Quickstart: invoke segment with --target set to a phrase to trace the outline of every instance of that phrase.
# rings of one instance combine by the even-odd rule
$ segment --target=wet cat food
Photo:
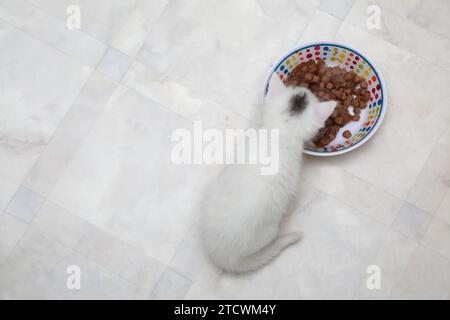
[[[348,130],[347,130],[343,132],[343,137],[347,139],[349,139],[351,136],[352,135],[350,131]]]
[[[320,101],[338,101],[334,111],[326,121],[324,126],[313,139],[313,143],[318,147],[324,147],[334,140],[339,130],[351,121],[359,121],[361,110],[366,108],[370,95],[367,90],[368,86],[366,80],[358,76],[355,72],[346,70],[340,67],[328,67],[322,59],[316,61],[310,60],[300,64],[294,68],[289,76],[285,81],[285,85],[290,86],[299,86],[308,88],[317,96]],[[347,139],[351,137],[351,132],[347,130],[342,134]]]

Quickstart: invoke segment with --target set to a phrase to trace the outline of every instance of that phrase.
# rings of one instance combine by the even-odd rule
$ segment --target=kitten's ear
[[[320,102],[315,109],[316,117],[318,117],[320,123],[324,123],[329,117],[332,113],[336,107],[337,103],[336,101],[329,101],[325,102]]]
[[[281,93],[282,92],[286,89],[285,85],[284,85],[283,81],[280,80],[278,76],[274,73],[271,78],[269,82],[269,89],[267,94],[267,98],[269,98]]]

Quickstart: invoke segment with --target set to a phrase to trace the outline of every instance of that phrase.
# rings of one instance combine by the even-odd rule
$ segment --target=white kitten
[[[307,88],[277,88],[276,93],[267,97],[263,106],[263,128],[272,129],[279,129],[279,150],[280,164],[278,173],[274,175],[261,175],[258,165],[230,165],[224,168],[217,178],[208,189],[201,205],[201,219],[203,245],[212,262],[222,269],[233,272],[245,272],[257,269],[279,254],[284,248],[298,241],[301,237],[300,231],[279,236],[279,226],[295,195],[299,179],[304,141],[312,138],[334,109],[336,102],[319,103],[317,99]]]

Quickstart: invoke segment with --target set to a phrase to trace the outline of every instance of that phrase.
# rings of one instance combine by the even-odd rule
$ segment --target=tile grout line
[[[95,70],[95,68],[86,64],[85,64],[58,48],[49,43],[48,43],[43,40],[38,38],[20,27],[18,27],[8,21],[5,20],[0,17],[0,21],[1,21],[6,24],[10,27],[26,35],[39,42],[53,51],[53,50],[57,52],[58,54],[62,55],[68,59],[82,67],[91,69],[91,71]],[[105,48],[104,52],[102,57],[103,57],[105,53],[108,46],[101,42]],[[96,66],[101,60],[100,58],[96,63]],[[95,40],[100,42],[99,40],[95,39]]]
[[[36,215],[41,211],[45,204],[49,203],[57,207],[68,214],[70,216],[79,220],[95,229],[97,233],[105,234],[105,235],[113,238],[123,244],[141,253],[145,258],[149,258],[162,265],[166,266],[166,264],[155,257],[150,255],[146,252],[134,245],[115,236],[108,231],[100,229],[98,226],[92,223],[84,218],[79,216],[75,214],[70,210],[65,208],[58,203],[48,199],[47,198],[45,202],[41,207]],[[88,257],[83,253],[77,249],[66,244],[59,240],[49,236],[45,235],[46,237],[63,245],[68,248],[73,250],[81,254],[90,260],[95,261]],[[30,228],[37,230],[43,234],[44,234],[40,227],[35,226],[30,223]],[[104,268],[109,270],[107,266],[105,266],[100,263],[97,263]]]
[[[87,87],[87,85],[96,72],[109,80],[116,85],[111,94],[106,101],[110,102],[109,101],[111,97],[117,89],[117,87],[121,84],[100,72],[96,70],[108,51],[106,49],[101,59],[100,59],[99,60],[89,76],[81,87],[80,90],[61,119],[58,125],[55,129],[50,138],[39,155],[33,163],[19,186],[25,186],[25,182],[38,161],[48,148],[55,138],[55,134],[57,134],[61,127],[61,125],[77,102],[81,96],[83,92]],[[107,102],[102,109],[97,115],[93,122],[91,127],[87,131],[83,131],[84,137],[81,138],[79,145],[74,148],[72,156],[66,164],[69,164],[73,156],[95,126],[98,120],[104,112]],[[61,177],[67,168],[67,166],[53,184],[45,197],[41,195],[46,200]],[[30,190],[38,194],[38,192],[27,187]]]
[[[407,195],[406,199],[408,199],[413,189],[417,184],[417,182],[422,173],[425,169],[425,165],[426,166],[428,162],[432,157],[433,152],[443,138],[447,133],[450,134],[450,130],[448,130],[444,129],[441,137],[436,143],[431,150],[430,153],[425,160],[424,164],[420,170],[414,182],[414,184],[408,192]],[[445,194],[444,196],[439,202],[437,205],[436,209],[434,212],[430,212],[427,210],[423,210],[428,213],[433,217],[434,217],[441,206],[445,199]],[[449,187],[447,192],[450,192],[450,188]],[[422,208],[417,207],[420,209]]]
[[[80,251],[76,248],[70,246],[53,237],[47,235],[40,228],[30,224],[25,230],[20,240],[16,244],[14,248],[10,253],[3,263],[3,265],[6,265],[9,258],[18,245],[22,240],[28,230],[34,230],[38,232],[42,235],[47,239],[64,247],[74,252],[69,255],[76,253],[92,263],[105,270],[109,273],[116,276],[127,283],[135,287],[145,289],[140,285],[136,284],[125,278],[118,272],[111,269],[107,266],[89,257],[84,253]],[[123,241],[123,240],[113,237],[117,240],[129,246],[134,249],[137,249],[146,258],[150,258],[154,260],[158,263],[166,267],[168,266],[155,258],[150,256],[141,250],[130,244]],[[72,216],[82,220],[86,223],[92,226],[97,229],[99,228],[86,220],[75,215],[73,213],[57,204],[49,200],[45,201],[55,205],[65,211]],[[65,259],[67,257],[63,257],[60,261],[54,264],[50,270],[53,270],[57,263]],[[107,232],[100,230],[110,236],[112,236]],[[151,292],[156,284],[156,281],[155,283],[150,291]]]
[[[341,19],[342,23],[346,20],[354,6],[355,6],[356,2],[357,1],[353,0],[352,4],[349,7],[346,13],[342,19],[342,21]]]
[[[23,186],[29,174],[36,164],[38,160],[48,147],[48,146],[53,140],[55,134],[60,127],[61,122],[65,119],[67,115],[72,108],[74,104],[78,99],[83,91],[86,87],[86,85],[93,75],[95,71],[93,68],[85,65],[56,48],[45,42],[37,38],[25,31],[16,27],[7,21],[0,18],[1,22],[2,21],[14,29],[25,34],[49,48],[56,51],[77,64],[82,68],[87,66],[90,70],[90,73],[80,88],[78,92],[72,102],[68,106],[67,110],[62,116],[60,121],[52,133],[49,139],[45,144],[39,154],[33,162],[18,187]],[[8,204],[5,209],[8,207],[10,202],[15,195],[9,200]],[[96,64],[100,63],[101,59]],[[104,56],[106,53],[105,49]],[[38,193],[33,190],[33,192]]]
[[[376,252],[375,252],[373,257],[373,261],[375,261],[379,254],[381,250],[384,243],[386,242],[389,235],[390,234],[387,233],[392,232],[396,233],[405,238],[416,243],[417,246],[421,246],[421,243],[403,235],[394,230],[392,230],[390,226],[386,226],[385,224],[378,221],[369,216],[366,215],[359,210],[345,203],[331,195],[325,192],[321,191],[322,192],[331,197],[342,204],[351,208],[357,212],[361,215],[362,215],[369,218],[375,222],[382,225],[387,228],[387,230],[385,236],[384,236],[380,246]],[[403,275],[409,265],[409,262],[412,258],[412,254],[410,258],[409,258],[405,268],[401,272]],[[358,291],[359,287],[358,287],[355,292],[353,296],[353,300],[355,300],[358,293]],[[395,280],[393,285],[397,286],[397,284]],[[364,279],[363,275],[360,279]],[[413,251],[416,252],[417,248]],[[367,257],[367,260],[369,260],[369,257]]]
[[[16,243],[14,247],[9,253],[3,264],[5,266],[9,258],[18,245],[22,240],[25,234],[29,229],[34,219],[40,211],[42,207],[48,199],[48,195],[44,196],[33,190],[25,186],[24,182],[25,182],[28,176],[35,166],[37,162],[42,155],[48,148],[54,138],[55,134],[60,127],[61,123],[65,118],[76,102],[85,88],[87,84],[92,77],[96,69],[92,69],[91,73],[81,87],[78,93],[61,119],[60,123],[54,130],[50,138],[42,150],[28,170],[18,187],[12,196],[7,203],[4,209],[5,214],[11,215],[7,210],[13,199],[15,195],[21,186],[26,188],[36,194],[40,195],[44,200],[43,204],[41,206],[36,212],[32,219],[29,223],[25,222],[28,225],[19,239]],[[2,19],[0,19],[14,29],[18,30],[27,34],[34,39],[55,50],[60,51],[55,48],[38,39],[24,31],[17,28],[8,22]],[[85,138],[95,125],[102,112],[101,112],[86,135]],[[80,66],[84,66],[83,64],[73,58],[67,56],[72,60],[76,61]],[[105,55],[107,50],[105,50],[103,56],[97,63],[96,67],[97,67]],[[57,182],[55,182],[51,189],[53,189]],[[57,180],[59,182],[61,175]],[[49,194],[52,192],[50,189]],[[25,221],[18,219],[23,222]],[[82,141],[85,139],[83,137]]]
[[[48,17],[52,18],[61,23],[63,24],[68,20],[63,19],[60,17],[51,13],[49,13],[43,8],[35,4],[29,0],[25,0],[26,4],[27,4],[36,10],[41,12]],[[100,40],[89,32],[82,28],[76,30],[103,44],[107,47],[109,43],[106,43],[102,40]],[[129,11],[124,19],[123,23],[125,22],[129,15],[131,11],[131,9],[129,9]],[[117,29],[120,30],[120,29],[121,28]],[[113,37],[115,36],[114,34]]]
[[[191,288],[194,283],[194,281],[189,277],[185,275],[184,275],[168,265],[167,265],[163,272],[155,283],[154,287],[152,289],[149,295],[149,297],[152,295],[157,297],[161,299],[166,299],[164,298],[163,298],[154,293],[154,291],[157,286],[161,281],[162,278],[167,270],[172,272],[191,282]],[[182,299],[179,300],[184,300],[184,298],[187,294],[189,290],[189,288]]]
[[[134,61],[141,51],[148,37],[152,32],[155,26],[159,21],[161,17],[166,10],[172,2],[174,0],[167,0],[167,3],[166,3],[156,19],[155,20],[149,30],[145,36],[145,39],[144,39],[142,44],[136,52],[134,55],[129,55],[132,59],[132,61]],[[119,30],[119,33],[123,27],[123,24]],[[117,48],[113,46],[113,48],[117,49],[119,48]],[[140,60],[135,60],[138,61]]]
[[[365,29],[351,22],[344,20],[343,23],[353,27],[369,35],[371,35],[400,49],[401,50],[409,53],[424,61],[444,70],[446,73],[450,73],[450,65],[448,65],[437,63],[433,60],[429,60],[425,58],[421,55],[415,53],[411,53],[409,49],[399,46],[391,41],[392,40],[387,40],[383,38],[377,33],[370,33]],[[450,39],[435,33],[430,30],[426,29],[425,28],[406,18],[394,13],[390,13],[394,16],[400,19],[403,19],[413,24],[417,27],[427,32],[429,32],[441,39],[447,39],[450,44]],[[347,19],[348,13],[346,17]]]
[[[299,44],[301,40],[301,39],[304,35],[309,25],[310,25],[313,18],[320,9],[319,10],[319,5],[318,3],[315,7],[314,11],[309,19],[309,20],[305,26],[305,28],[304,28],[296,41],[296,44]],[[274,59],[275,61],[273,63],[277,62],[276,61],[276,58]]]
[[[29,224],[24,223],[27,224],[26,225],[24,230],[19,238],[13,246],[9,253],[6,256],[6,257],[0,265],[0,269],[5,266],[6,266],[9,259],[12,254],[16,249],[18,245],[22,240],[24,236],[29,228]],[[8,215],[10,217],[14,218],[20,222],[25,223],[21,220],[17,218],[18,217],[13,216],[5,210],[3,212],[4,215]]]
[[[402,272],[402,275],[395,285],[395,286],[390,295],[390,299],[391,299],[395,289],[398,289],[401,281],[404,279],[407,268],[408,269],[412,262],[411,262],[413,257],[420,248],[425,250],[429,250],[433,253],[440,257],[442,259],[446,261],[450,266],[450,258],[447,257],[443,255],[438,251],[431,247],[429,247],[419,242],[413,253],[409,258],[407,263],[406,266]]]
[[[58,125],[53,132],[50,138],[43,148],[42,150],[33,163],[30,167],[30,168],[24,176],[19,186],[26,186],[25,183],[30,173],[34,168],[41,157],[49,147],[54,140],[55,139],[55,135],[60,128],[61,128],[61,124],[63,121],[68,115],[70,111],[74,106],[74,105],[79,98],[86,87],[87,84],[92,77],[93,76],[93,72],[92,72],[87,79],[74,99],[65,113],[62,117]],[[48,195],[51,193],[51,189],[46,196],[43,198],[47,199]],[[27,187],[27,188],[35,193],[40,194],[37,192]],[[69,163],[71,159],[67,162]],[[95,124],[96,120],[94,123]],[[79,147],[78,145],[77,148]]]

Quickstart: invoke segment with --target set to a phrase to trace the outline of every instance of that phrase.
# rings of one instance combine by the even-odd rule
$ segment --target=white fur
[[[213,263],[222,269],[233,272],[245,272],[254,270],[267,263],[286,247],[297,242],[301,237],[300,231],[279,236],[279,226],[295,195],[299,179],[304,141],[311,139],[331,113],[336,103],[320,103],[309,90],[302,88],[284,88],[266,98],[263,108],[263,128],[280,130],[279,152],[280,164],[278,173],[274,175],[261,175],[257,165],[230,165],[226,166],[209,188],[201,204],[201,220],[203,244],[207,254]],[[293,94],[307,94],[309,103],[304,111],[293,116],[290,112],[290,100]]]

